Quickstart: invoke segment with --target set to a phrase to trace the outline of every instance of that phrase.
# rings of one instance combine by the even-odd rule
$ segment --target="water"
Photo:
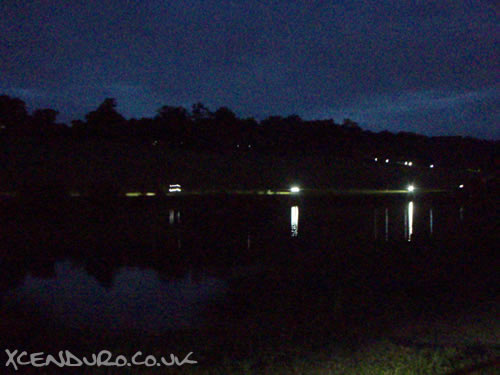
[[[68,260],[55,262],[54,267],[55,271],[53,277],[45,278],[27,274],[22,283],[4,295],[4,303],[18,303],[27,310],[33,310],[35,306],[43,306],[44,311],[39,312],[45,317],[52,319],[67,327],[88,330],[108,330],[118,332],[122,330],[131,330],[147,333],[154,333],[172,329],[195,327],[202,322],[203,317],[195,315],[198,307],[206,301],[222,295],[226,287],[224,281],[204,276],[195,281],[189,273],[177,280],[163,281],[157,271],[135,267],[123,266],[117,269],[109,286],[102,284],[81,266]]]
[[[20,310],[54,321],[59,325],[89,330],[132,331],[150,333],[205,326],[217,312],[215,305],[224,306],[223,314],[230,310],[236,315],[250,305],[288,295],[290,300],[300,299],[303,304],[314,305],[308,296],[312,293],[334,300],[341,290],[348,289],[381,264],[369,264],[373,259],[384,260],[389,268],[407,267],[412,254],[422,254],[423,259],[412,260],[414,269],[427,267],[429,259],[449,257],[457,243],[462,243],[479,230],[474,210],[457,203],[397,199],[333,200],[299,198],[263,199],[223,197],[185,201],[125,200],[106,204],[75,200],[52,206],[25,207],[14,204],[4,206],[1,215],[1,244],[3,251],[0,266],[0,291],[2,314]],[[393,277],[377,273],[376,282],[384,286],[402,282],[401,275]],[[324,304],[319,310],[330,312]],[[332,310],[339,307],[332,302]]]

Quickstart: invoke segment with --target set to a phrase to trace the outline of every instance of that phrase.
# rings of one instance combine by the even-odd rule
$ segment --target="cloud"
[[[64,121],[82,116],[99,105],[105,97],[116,97],[120,111],[127,117],[151,116],[163,104],[188,106],[200,100],[210,107],[228,106],[240,115],[260,117],[272,114],[298,114],[304,117],[355,117],[374,123],[396,116],[416,116],[419,111],[433,113],[438,123],[441,110],[476,105],[491,98],[477,89],[491,84],[497,69],[498,18],[490,1],[438,0],[399,1],[395,0],[338,0],[317,2],[266,0],[188,0],[181,2],[158,0],[111,0],[103,2],[75,0],[62,7],[57,0],[28,2],[0,1],[0,11],[8,16],[0,19],[0,87],[25,88],[12,93],[34,104],[59,109]]]
[[[460,106],[474,103],[489,98],[498,98],[500,95],[500,90],[495,87],[492,87],[480,90],[461,92],[442,90],[434,90],[410,91],[388,94],[364,97],[356,101],[347,107],[327,109],[311,115],[323,118],[327,117],[344,116],[355,116],[359,117],[374,116],[382,116],[394,114],[451,109]]]
[[[430,111],[446,109],[451,109],[466,104],[470,104],[491,97],[499,97],[500,91],[494,87],[481,90],[462,92],[451,92],[444,90],[426,90],[418,92],[404,92],[400,94],[386,95],[369,99],[365,102],[359,103],[357,107],[360,113],[368,115],[377,115],[394,114],[421,111]]]
[[[0,92],[7,95],[23,99],[33,100],[36,99],[48,98],[51,96],[43,90],[37,89],[28,88],[12,87],[4,87],[0,86]]]
[[[498,139],[500,135],[498,127],[491,125],[500,122],[500,108],[498,99],[500,95],[500,90],[496,87],[489,87],[484,89],[465,91],[437,90],[407,91],[395,94],[377,95],[360,99],[348,107],[334,108],[311,114],[309,118],[333,118],[339,120],[348,117],[358,122],[364,127],[373,130],[412,131],[429,135],[444,135],[448,134],[469,135],[485,138]]]

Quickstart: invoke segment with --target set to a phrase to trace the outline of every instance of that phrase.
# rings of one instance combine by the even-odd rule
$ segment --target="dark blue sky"
[[[51,107],[60,111],[62,121],[78,118],[97,107],[106,97],[116,97],[119,111],[127,117],[152,116],[161,105],[181,105],[188,108],[199,100],[213,110],[226,105],[242,117],[253,116],[260,119],[272,114],[281,115],[297,114],[305,118],[332,118],[339,122],[347,116],[370,130],[413,131],[429,135],[468,135],[492,139],[500,139],[498,62],[499,8],[495,0],[367,0],[363,1],[191,0],[70,0],[0,0],[0,92],[22,98],[30,108]]]

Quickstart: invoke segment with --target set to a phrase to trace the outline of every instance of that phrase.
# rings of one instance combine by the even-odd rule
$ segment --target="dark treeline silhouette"
[[[489,170],[495,169],[498,156],[498,142],[459,136],[447,136],[431,137],[408,132],[393,133],[386,131],[377,133],[363,129],[354,121],[346,119],[340,124],[331,119],[323,120],[305,120],[295,114],[287,117],[271,116],[259,122],[253,118],[240,118],[227,107],[222,107],[213,112],[201,103],[194,104],[190,111],[182,107],[162,106],[153,118],[126,119],[116,110],[117,104],[115,99],[107,98],[95,110],[88,113],[83,120],[73,120],[70,126],[56,122],[58,112],[52,109],[37,109],[30,116],[24,101],[1,94],[0,99],[0,134],[16,136],[35,136],[49,139],[60,136],[66,136],[78,139],[96,139],[132,142],[147,142],[157,145],[194,150],[228,153],[257,151],[285,156],[300,155],[323,155],[361,159],[386,158],[398,160],[411,159],[421,165],[435,163],[444,166]]]

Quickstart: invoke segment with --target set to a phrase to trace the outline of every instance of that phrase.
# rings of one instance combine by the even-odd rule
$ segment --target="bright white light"
[[[181,189],[181,185],[177,184],[170,184],[169,187],[169,192],[179,192],[183,191]]]
[[[434,164],[432,164],[428,167],[433,168],[434,168]]]
[[[459,186],[460,189],[464,188],[464,186],[465,185],[461,184]]]
[[[292,186],[294,187],[291,187],[290,191],[293,193],[297,193],[300,192],[300,188],[296,186]]]
[[[389,163],[389,159],[387,159],[386,158],[385,163]]]
[[[412,166],[412,162],[410,162],[412,161],[408,162],[408,166]]]
[[[405,166],[409,164],[408,163],[406,160],[404,163]]]
[[[410,192],[413,192],[415,189],[414,185],[409,185],[407,189],[409,193]]]
[[[377,162],[378,160],[377,156],[376,158],[375,156],[374,161]]]

